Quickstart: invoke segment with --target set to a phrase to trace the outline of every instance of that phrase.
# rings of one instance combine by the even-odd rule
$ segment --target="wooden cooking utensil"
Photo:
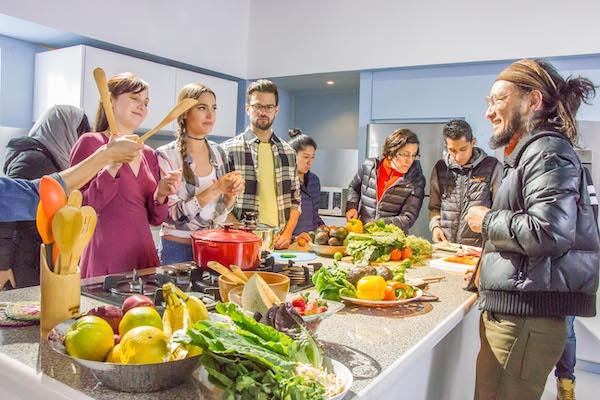
[[[98,67],[93,70],[94,78],[100,95],[100,99],[104,109],[105,113],[109,126],[110,134],[116,134],[118,131],[116,120],[113,112],[112,105],[105,72],[102,68]]]
[[[230,268],[233,273],[245,282],[247,282],[248,281],[248,277],[245,275],[240,267],[236,265],[230,265]]]
[[[198,104],[198,102],[196,99],[186,98],[177,104],[165,117],[162,121],[149,131],[140,137],[139,141],[143,143],[144,142],[155,134],[163,127],[194,106]]]
[[[70,206],[77,208],[81,208],[82,206],[82,200],[83,202],[82,193],[78,190],[73,190],[69,195],[67,203]]]
[[[55,240],[55,244],[59,250],[59,256],[55,272],[59,274],[67,273],[71,260],[73,246],[79,236],[82,229],[82,215],[80,209],[70,206],[65,206],[56,212],[53,218],[52,225],[52,230]]]
[[[241,284],[244,285],[245,281],[240,278],[223,265],[215,261],[210,261],[207,263],[207,267],[215,271],[224,276],[231,281],[237,284]]]
[[[66,273],[75,273],[82,253],[92,237],[97,223],[97,215],[94,209],[89,206],[83,206],[80,210],[82,217],[82,225],[81,230],[73,246],[70,261]]]

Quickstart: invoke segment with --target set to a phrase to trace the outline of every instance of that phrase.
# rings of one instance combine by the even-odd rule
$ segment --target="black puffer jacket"
[[[502,164],[494,157],[489,156],[480,148],[474,146],[472,156],[468,163],[461,166],[448,154],[446,158],[437,162],[432,172],[430,183],[429,214],[431,231],[436,227],[441,228],[447,240],[451,242],[481,247],[483,243],[482,234],[471,231],[464,217],[471,206],[480,206],[491,207],[493,199],[502,179]]]
[[[377,201],[377,180],[378,172],[382,159],[367,158],[350,184],[347,205],[347,209],[357,209],[359,217],[364,223],[377,219],[382,219],[387,223],[394,224],[406,232],[413,226],[419,214],[423,201],[424,195],[425,181],[419,161],[415,161],[405,175],[399,179],[385,191],[380,201]]]
[[[525,316],[594,316],[596,312],[596,292],[598,288],[600,243],[597,224],[593,214],[584,173],[581,163],[570,143],[564,136],[553,132],[538,132],[523,137],[505,162],[505,174],[491,210],[483,220],[483,232],[485,243],[479,274],[480,307],[488,311]]]
[[[41,241],[34,222],[30,221],[23,221],[19,222],[0,222],[0,270],[12,268],[18,288],[29,286],[39,285],[39,252]],[[4,168],[4,173],[11,178],[36,179],[59,171],[59,167],[50,153],[39,141],[30,137],[21,137],[10,140],[7,146]]]

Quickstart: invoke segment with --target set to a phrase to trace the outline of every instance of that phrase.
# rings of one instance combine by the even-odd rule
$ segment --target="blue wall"
[[[357,90],[345,91],[322,93],[299,93],[294,96],[293,125],[314,138],[319,148],[328,149],[358,149],[358,115],[359,95]]]
[[[381,71],[369,71],[361,73],[360,82],[359,133],[359,164],[365,159],[366,127],[369,122],[423,122],[459,118],[463,118],[470,123],[481,147],[489,151],[489,138],[491,134],[491,125],[485,118],[486,103],[485,99],[498,73],[510,63],[510,61],[397,69]],[[549,59],[564,75],[581,75],[590,79],[596,84],[600,84],[600,55]],[[577,119],[600,121],[600,99],[597,98],[591,106],[582,105]]]
[[[42,47],[26,42],[3,36],[0,36],[0,126],[8,126],[24,128],[32,127],[33,97],[33,88],[35,57],[35,53],[41,51]]]

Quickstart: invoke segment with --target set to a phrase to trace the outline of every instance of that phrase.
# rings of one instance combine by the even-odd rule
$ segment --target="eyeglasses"
[[[515,93],[515,91],[512,91],[508,93],[500,96],[487,96],[486,99],[487,104],[488,108],[491,107],[496,107],[501,103],[502,103],[506,102],[511,95]]]
[[[274,111],[275,110],[277,106],[272,104],[265,105],[257,104],[251,104],[250,106],[255,112],[264,111],[270,113]]]
[[[421,155],[417,154],[403,153],[399,153],[395,155],[395,158],[404,159],[417,160],[421,157],[419,156]]]

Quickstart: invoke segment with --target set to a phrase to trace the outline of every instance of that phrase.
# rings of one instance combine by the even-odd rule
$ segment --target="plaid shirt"
[[[258,212],[258,181],[257,177],[258,163],[258,145],[260,141],[248,126],[245,132],[221,144],[228,154],[229,163],[234,169],[239,171],[245,180],[245,193],[238,196],[233,212],[239,220],[246,211]],[[292,209],[300,210],[300,186],[296,170],[296,154],[293,147],[272,133],[270,141],[274,157],[276,188],[276,198],[278,209],[278,218],[281,229],[286,224]]]
[[[213,224],[225,222],[226,216],[231,210],[226,207],[224,196],[219,196],[215,201],[214,207],[208,216],[202,212],[208,206],[202,207],[199,203],[196,196],[199,192],[196,186],[188,183],[182,178],[182,182],[177,193],[170,196],[168,200],[169,208],[168,217],[162,225],[161,235],[171,235],[181,237],[189,237],[191,233],[197,230],[210,228]],[[187,162],[194,171],[194,165],[193,160],[189,154],[183,160],[177,146],[178,142],[174,141],[160,147],[156,151],[161,171],[165,174],[174,170],[182,169],[183,162]],[[209,151],[209,159],[215,173],[217,180],[230,171],[225,152],[214,142],[207,140]]]

